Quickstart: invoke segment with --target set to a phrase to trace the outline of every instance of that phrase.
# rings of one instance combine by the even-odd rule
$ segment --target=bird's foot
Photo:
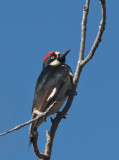
[[[67,115],[69,114],[65,114],[65,115],[61,117],[64,119],[66,119],[66,115]],[[61,112],[59,111],[55,113],[57,113],[57,116],[61,114]]]
[[[77,95],[77,91],[75,91],[75,95],[72,91],[72,89],[70,89],[69,91],[68,89],[67,96],[72,96],[72,95],[76,96]]]
[[[74,95],[71,91],[68,93],[68,96],[73,96],[71,95],[77,96],[77,90]]]
[[[59,111],[55,113],[58,115],[60,115],[61,112]]]

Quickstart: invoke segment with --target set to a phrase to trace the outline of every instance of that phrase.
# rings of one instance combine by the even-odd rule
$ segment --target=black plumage
[[[51,115],[59,111],[66,99],[69,94],[72,87],[73,75],[70,67],[66,64],[65,63],[65,57],[70,50],[67,51],[61,54],[60,53],[55,51],[48,53],[43,61],[43,69],[38,79],[36,84],[34,98],[32,108],[32,118],[34,118],[36,117],[43,112],[47,112],[48,113],[47,116]],[[41,119],[34,122],[30,125],[30,139],[33,140],[33,138],[35,135],[36,129],[44,120],[45,119]]]
[[[69,66],[65,64],[64,65],[56,66],[57,67],[51,66],[49,66],[42,71],[41,74],[38,79],[36,85],[34,99],[33,101],[32,112],[34,108],[35,108],[41,111],[42,112],[44,112],[52,102],[55,97],[57,97],[58,92],[60,91],[63,86],[67,81],[67,80],[70,76],[71,84],[72,82],[72,75],[68,73],[72,73],[72,72]],[[46,101],[46,100],[50,95],[55,87],[57,90],[53,98],[48,100],[50,101]],[[67,94],[62,96],[67,96],[69,91],[70,91],[71,87],[68,88],[65,94]],[[59,98],[58,101],[60,100]]]

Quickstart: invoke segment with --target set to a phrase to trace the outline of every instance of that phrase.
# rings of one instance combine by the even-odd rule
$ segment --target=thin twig
[[[94,42],[90,52],[89,53],[85,59],[85,60],[82,61],[81,64],[83,66],[87,63],[88,63],[91,58],[93,57],[96,50],[98,46],[101,41],[101,38],[103,33],[105,29],[106,21],[106,7],[105,0],[100,0],[101,5],[102,9],[102,17],[99,28],[97,36]]]
[[[45,112],[43,112],[42,115],[39,116],[33,119],[21,124],[17,126],[12,129],[0,134],[0,136],[2,136],[9,133],[19,129],[27,125],[28,125],[33,122],[41,118],[46,117],[47,113]]]
[[[85,5],[83,9],[83,13],[82,24],[81,22],[82,25],[81,38],[80,50],[79,57],[79,61],[82,61],[84,57],[85,44],[86,38],[86,30],[87,18],[89,10],[89,8],[90,0],[87,0]]]

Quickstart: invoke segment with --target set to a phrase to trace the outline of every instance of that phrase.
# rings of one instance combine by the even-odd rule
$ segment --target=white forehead
[[[59,52],[55,52],[56,55],[59,55],[61,53]]]

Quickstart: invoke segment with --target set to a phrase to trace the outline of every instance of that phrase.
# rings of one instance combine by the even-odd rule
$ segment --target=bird
[[[70,51],[71,50],[64,51],[66,52],[61,53],[57,51],[53,51],[48,53],[45,57],[43,61],[43,68],[40,75],[37,80],[35,90],[33,102],[32,107],[32,119],[36,118],[38,116],[44,112],[47,112],[47,117],[58,112],[71,92],[73,81],[73,74],[71,68],[66,64],[65,63],[66,56]],[[33,138],[38,134],[37,131],[37,127],[39,127],[41,123],[45,121],[44,117],[36,121],[31,123],[30,128],[30,143],[34,142],[33,141]]]

